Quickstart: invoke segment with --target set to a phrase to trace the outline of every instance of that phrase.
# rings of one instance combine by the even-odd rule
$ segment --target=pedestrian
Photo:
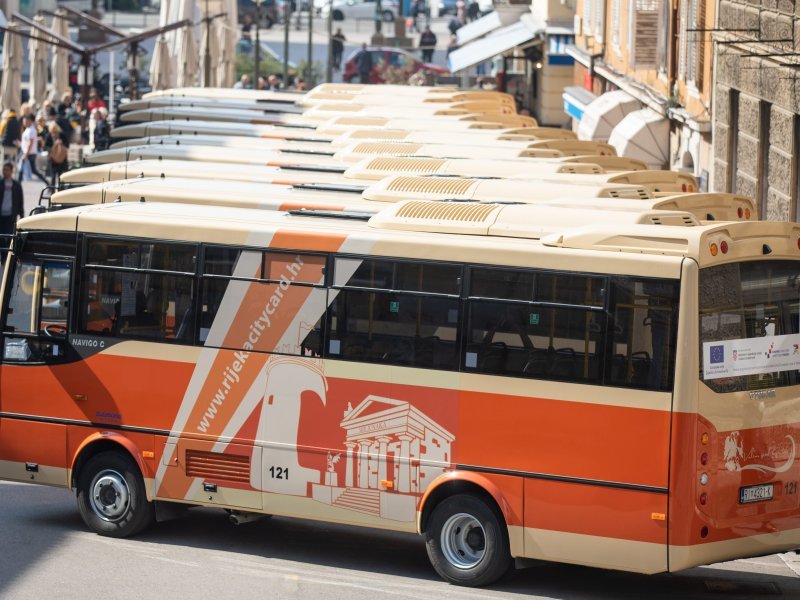
[[[49,124],[49,135],[46,139],[45,144],[45,149],[48,154],[48,169],[51,176],[51,185],[55,188],[58,184],[60,175],[68,169],[68,151],[62,140],[60,128],[56,123]]]
[[[58,124],[61,131],[61,137],[67,147],[70,146],[72,139],[72,125],[71,121],[68,117],[68,112],[67,105],[62,102],[58,107],[55,118],[55,122]]]
[[[252,38],[251,37],[251,32],[253,25],[252,19],[250,15],[246,15],[243,20],[241,28],[241,39],[250,42]]]
[[[49,185],[48,181],[38,170],[36,166],[36,160],[38,153],[38,135],[33,116],[29,115],[23,118],[23,125],[24,129],[21,138],[21,165],[28,164],[31,174],[39,178],[45,185]],[[18,181],[22,181],[23,170],[21,167],[18,174]]]
[[[97,151],[108,149],[111,142],[110,129],[107,118],[109,113],[105,107],[99,107],[93,114],[95,120],[94,139],[94,150]]]
[[[344,44],[346,39],[340,27],[332,37],[332,47],[333,67],[338,72],[341,68],[341,64],[344,48]]]
[[[269,88],[267,81],[263,76],[259,76],[256,85],[256,89],[259,90],[268,90]]]
[[[360,83],[365,84],[370,83],[370,77],[373,65],[371,52],[367,48],[367,44],[362,42],[362,48],[356,56],[355,59],[358,72],[359,73]]]
[[[22,187],[19,182],[13,178],[13,171],[14,165],[10,162],[5,162],[2,169],[3,179],[3,187],[2,198],[0,201],[0,233],[5,236],[13,234],[15,229],[16,221],[24,216],[24,200]],[[0,247],[5,248],[9,247],[10,238],[4,237],[0,242]]]
[[[0,142],[4,157],[3,163],[10,161],[15,161],[19,150],[19,146],[21,139],[21,129],[20,120],[14,108],[9,108],[4,112],[2,121],[0,121]]]
[[[408,25],[407,29],[409,34],[418,31],[418,26],[417,21],[419,14],[419,2],[415,1],[411,7],[411,14],[409,20],[407,24]]]
[[[87,104],[87,108],[90,114],[96,109],[105,108],[106,104],[104,100],[100,98],[96,89],[92,88],[89,93],[89,99]]]
[[[245,73],[241,76],[240,80],[235,83],[233,87],[235,89],[252,89],[252,84],[251,84],[249,75]]]
[[[456,35],[451,35],[449,44],[448,45],[446,51],[446,57],[450,57],[449,56],[452,52],[458,48],[458,44],[457,37]]]
[[[458,30],[463,26],[463,22],[461,20],[457,15],[453,15],[449,21],[447,27],[451,34],[455,35]]]
[[[274,90],[278,90],[282,88],[282,82],[279,76],[275,74],[268,75],[268,89]]]
[[[432,62],[433,53],[437,43],[437,36],[431,31],[430,27],[426,27],[420,37],[419,46],[421,50],[422,58],[423,62],[428,63]]]
[[[467,22],[471,22],[477,20],[479,17],[480,12],[480,8],[478,2],[474,0],[471,0],[467,7]]]

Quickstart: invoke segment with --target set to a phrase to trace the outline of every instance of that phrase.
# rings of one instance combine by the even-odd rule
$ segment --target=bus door
[[[58,369],[71,359],[67,343],[67,331],[72,267],[72,258],[61,258],[25,251],[24,246],[21,253],[11,255],[3,295],[2,331],[0,335],[2,358],[0,365],[0,478],[63,485],[68,481],[65,461],[67,429],[61,407],[67,399],[59,379]],[[26,241],[19,235],[14,245],[19,249]]]

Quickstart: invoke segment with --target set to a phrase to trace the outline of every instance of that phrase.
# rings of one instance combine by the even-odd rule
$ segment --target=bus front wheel
[[[78,507],[84,521],[91,530],[101,535],[113,537],[126,537],[134,535],[145,529],[154,519],[154,505],[147,501],[143,479],[135,462],[128,456],[119,452],[107,451],[98,454],[89,459],[79,474],[77,488]]]
[[[428,556],[435,569],[443,579],[454,584],[468,586],[480,586],[492,583],[511,571],[514,564],[510,554],[507,529],[498,514],[483,500],[475,495],[459,494],[445,499],[433,511],[425,534]]]

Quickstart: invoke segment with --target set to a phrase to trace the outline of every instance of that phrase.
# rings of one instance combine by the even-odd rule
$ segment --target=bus
[[[597,164],[550,161],[510,161],[467,159],[442,159],[418,157],[381,157],[373,159],[365,159],[351,167],[339,166],[287,165],[280,167],[266,167],[259,165],[176,160],[140,160],[108,163],[70,170],[60,176],[60,184],[69,186],[140,177],[191,177],[201,179],[223,179],[254,182],[291,184],[304,182],[329,183],[355,183],[359,180],[379,180],[392,174],[405,172],[417,175],[430,174],[493,177],[505,177],[522,173],[530,175],[559,174],[598,174],[604,171]]]
[[[210,181],[177,177],[151,179],[143,177],[67,189],[53,194],[46,209],[55,210],[85,205],[118,202],[162,202],[212,205],[273,210],[298,210],[302,209],[375,213],[384,209],[387,202],[402,202],[409,199],[407,194],[386,194],[378,200],[367,199],[371,196],[369,189],[359,193],[355,186],[350,193],[336,192],[336,188],[308,189],[306,185],[295,188],[218,180]],[[592,210],[631,212],[660,211],[678,211],[692,214],[697,220],[718,221],[748,220],[755,214],[753,202],[746,197],[722,193],[687,193],[653,199],[644,199],[637,197],[602,197],[603,189],[593,190],[594,197],[589,197],[585,188],[569,189],[565,187],[537,187],[537,194],[527,193],[523,196],[514,196],[509,201],[528,204],[541,204],[547,211],[546,220],[551,221],[564,208],[583,210],[590,214]],[[495,202],[499,200],[461,196],[458,201]],[[450,197],[437,199],[434,194],[430,194],[423,200],[449,202],[454,200]],[[569,223],[576,224],[572,217]]]
[[[411,202],[391,206],[375,215],[264,211],[145,202],[83,207],[20,220],[2,283],[0,390],[0,478],[76,489],[79,512],[90,530],[111,537],[134,536],[179,505],[217,507],[243,517],[271,514],[422,534],[432,565],[445,580],[460,585],[487,585],[509,572],[517,559],[539,559],[644,573],[679,571],[696,565],[793,549],[800,545],[797,444],[800,437],[799,225],[783,222],[724,222],[701,225],[681,214],[647,224],[613,223],[597,212],[595,224],[572,228],[566,223],[538,239],[539,206]]]

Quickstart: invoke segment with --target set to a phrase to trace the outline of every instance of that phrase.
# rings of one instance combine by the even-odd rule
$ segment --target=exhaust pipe
[[[234,511],[232,511],[229,517],[230,522],[235,525],[240,525],[257,521],[265,518],[271,515],[266,515],[257,513]]]

